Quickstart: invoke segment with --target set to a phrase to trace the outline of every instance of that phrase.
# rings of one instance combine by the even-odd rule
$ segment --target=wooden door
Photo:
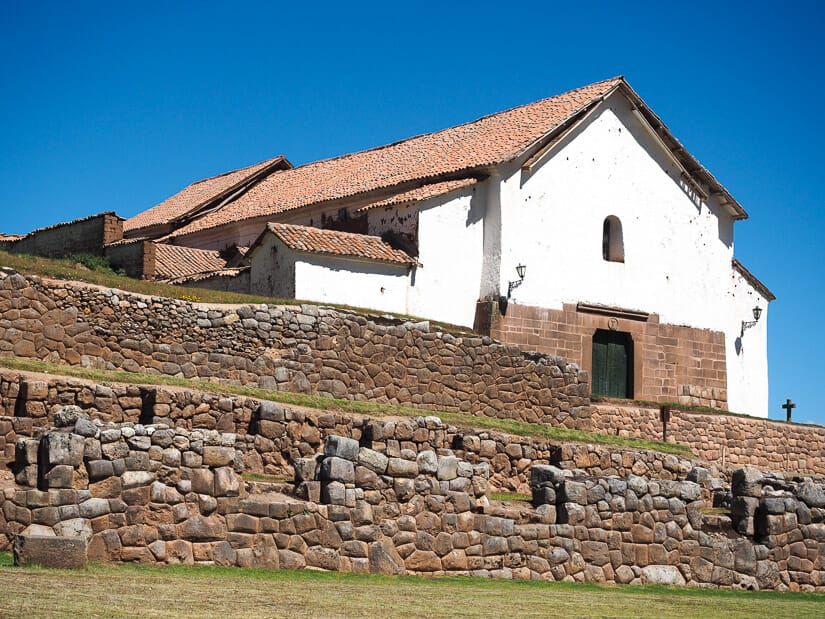
[[[629,334],[615,331],[597,330],[593,337],[592,362],[592,394],[618,398],[632,398],[632,342]]]

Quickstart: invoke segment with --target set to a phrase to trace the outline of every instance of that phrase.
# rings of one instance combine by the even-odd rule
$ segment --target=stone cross
[[[782,405],[782,408],[786,410],[787,414],[787,421],[790,422],[792,415],[792,409],[796,408],[796,404],[792,402],[790,398],[786,399],[786,403]]]

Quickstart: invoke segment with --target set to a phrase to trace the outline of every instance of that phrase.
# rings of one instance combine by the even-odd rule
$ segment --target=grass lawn
[[[461,578],[390,577],[323,572],[204,567],[145,567],[126,564],[108,566],[92,565],[82,572],[12,567],[9,553],[0,553],[0,617],[361,617],[382,616],[405,617],[665,617],[823,617],[825,594],[780,594],[768,592],[742,592],[656,587],[619,587]]]
[[[402,416],[411,417],[433,415],[440,417],[444,422],[461,427],[496,430],[515,435],[550,439],[562,442],[569,441],[616,446],[634,449],[648,449],[688,457],[692,457],[692,451],[685,445],[564,428],[547,426],[511,420],[474,416],[462,413],[429,410],[373,402],[330,398],[306,394],[271,390],[160,375],[93,369],[45,362],[32,359],[0,356],[0,367],[80,378],[94,381],[148,385],[167,385],[220,394],[240,395],[322,410],[348,412],[375,417],[386,416]]]

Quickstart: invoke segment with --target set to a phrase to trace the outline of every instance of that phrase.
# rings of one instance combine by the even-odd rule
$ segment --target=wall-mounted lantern
[[[526,266],[522,264],[516,265],[516,269],[519,279],[514,281],[510,281],[508,287],[508,293],[507,298],[510,298],[513,290],[522,284],[524,279],[526,270]]]
[[[756,325],[761,315],[762,310],[759,306],[755,306],[752,311],[754,319],[753,321],[742,321],[741,328],[740,337],[744,335],[745,330],[752,327]]]

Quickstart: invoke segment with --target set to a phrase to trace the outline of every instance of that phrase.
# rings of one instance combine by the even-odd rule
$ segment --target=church
[[[123,237],[106,250],[113,263],[121,262],[136,275],[187,285],[224,288],[276,297],[343,304],[408,315],[463,326],[525,349],[557,354],[590,372],[593,395],[708,406],[763,417],[768,414],[767,308],[774,295],[734,257],[734,224],[748,217],[742,206],[683,146],[621,76],[445,129],[368,150],[294,167],[284,155],[193,184],[163,202],[123,222]]]

